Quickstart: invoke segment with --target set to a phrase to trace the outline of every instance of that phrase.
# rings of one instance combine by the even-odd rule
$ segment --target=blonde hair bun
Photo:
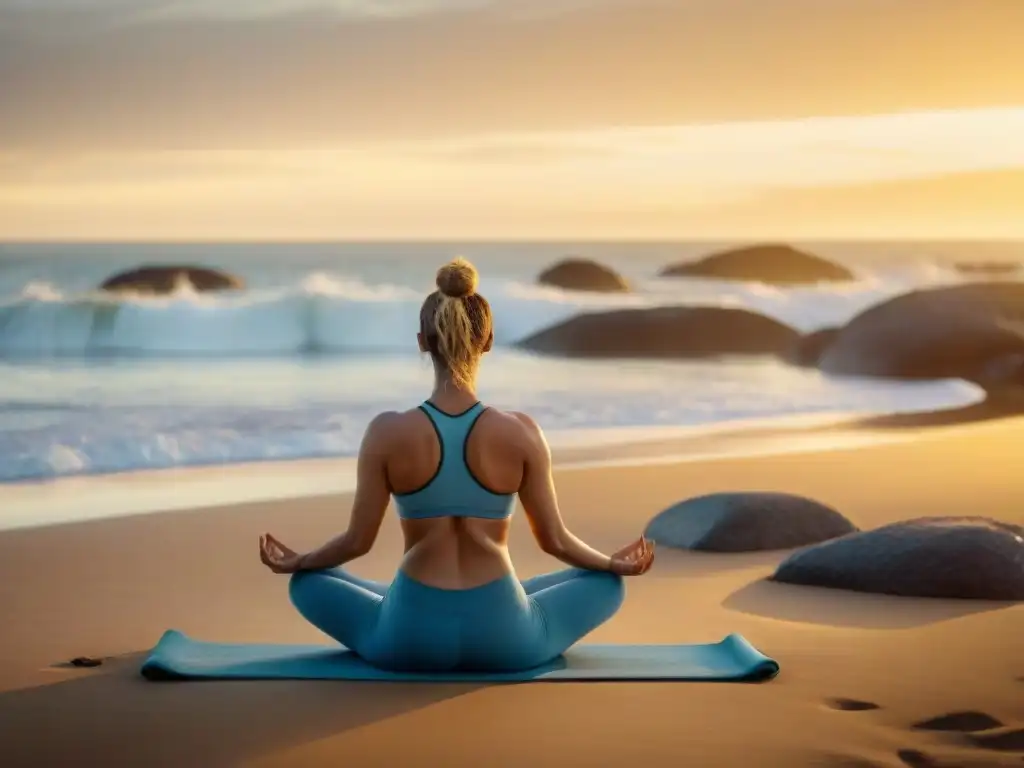
[[[441,293],[451,298],[461,298],[469,296],[475,293],[478,285],[478,272],[473,264],[462,258],[458,258],[439,268],[436,277],[436,286]]]

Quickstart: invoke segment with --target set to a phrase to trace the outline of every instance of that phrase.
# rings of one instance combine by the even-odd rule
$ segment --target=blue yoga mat
[[[287,679],[416,682],[522,682],[593,681],[761,681],[773,678],[780,671],[777,662],[761,653],[739,634],[731,634],[718,643],[679,645],[579,645],[549,664],[523,672],[507,673],[446,672],[442,673],[398,673],[375,668],[341,646],[249,644],[225,644],[197,641],[173,630],[165,633],[142,666],[142,675],[151,680],[245,679],[252,680]]]

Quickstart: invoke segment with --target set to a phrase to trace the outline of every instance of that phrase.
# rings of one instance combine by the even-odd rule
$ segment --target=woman
[[[369,425],[359,452],[357,488],[347,531],[315,551],[299,555],[269,534],[260,538],[260,560],[276,573],[291,574],[290,597],[301,614],[319,629],[376,666],[399,670],[515,671],[535,667],[552,660],[615,613],[624,598],[622,577],[646,573],[653,562],[654,546],[642,537],[610,557],[592,549],[569,531],[560,516],[551,471],[551,454],[540,427],[526,415],[483,407],[474,393],[479,360],[493,345],[492,314],[487,300],[476,292],[477,274],[472,264],[458,258],[437,272],[437,291],[428,296],[421,309],[418,346],[434,360],[435,384],[431,397],[417,409],[379,414]],[[371,550],[391,496],[395,501],[405,540],[405,556],[392,584],[386,585],[360,578],[338,568]],[[573,568],[521,582],[517,578],[506,546],[517,494],[540,548]]]

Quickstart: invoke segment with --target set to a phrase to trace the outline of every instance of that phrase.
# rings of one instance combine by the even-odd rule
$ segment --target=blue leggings
[[[424,671],[517,671],[539,666],[558,657],[573,644],[614,615],[624,600],[623,578],[610,573],[570,569],[519,582],[512,574],[476,588],[461,590],[442,589],[424,585],[399,571],[391,586],[358,577],[340,569],[298,572],[290,580],[290,598],[300,613],[313,625],[375,666],[393,670]]]

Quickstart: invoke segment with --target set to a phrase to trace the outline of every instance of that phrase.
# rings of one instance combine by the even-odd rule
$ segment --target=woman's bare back
[[[403,519],[401,523],[405,539],[405,555],[401,567],[404,572],[421,583],[445,589],[467,589],[493,581],[514,571],[507,547],[511,519],[497,519],[447,516],[422,519]],[[519,416],[489,408],[480,415],[466,443],[466,462],[474,477],[489,490],[502,494],[516,494],[522,485],[528,452],[524,425]],[[429,417],[419,408],[394,415],[389,425],[386,453],[386,473],[389,486],[394,493],[401,494],[420,489],[434,477],[441,460],[441,444]],[[457,412],[461,409],[444,407],[444,411]]]

